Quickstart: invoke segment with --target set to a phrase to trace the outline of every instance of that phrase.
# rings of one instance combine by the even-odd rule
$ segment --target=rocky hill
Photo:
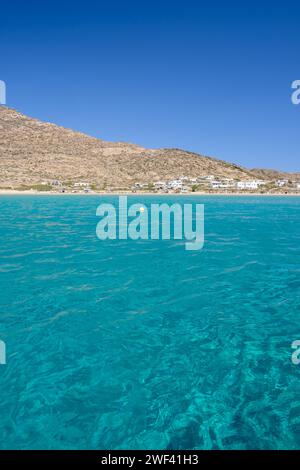
[[[0,188],[17,188],[26,186],[37,185],[43,181],[58,180],[66,184],[82,181],[86,181],[98,189],[126,189],[131,187],[134,182],[149,183],[156,181],[176,178],[182,175],[193,178],[210,175],[244,180],[257,175],[265,179],[265,174],[260,170],[248,170],[239,166],[209,157],[179,149],[147,149],[133,144],[118,142],[108,142],[88,136],[84,134],[49,123],[30,118],[8,107],[0,106]]]

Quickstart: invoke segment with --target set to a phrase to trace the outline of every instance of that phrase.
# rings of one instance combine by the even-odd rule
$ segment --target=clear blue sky
[[[129,141],[149,147],[179,147],[214,156],[250,167],[276,168],[293,171],[300,170],[300,106],[291,105],[291,82],[300,78],[300,2],[283,1],[278,5],[262,1],[160,1],[87,1],[77,3],[64,1],[15,1],[1,2],[0,47],[0,78],[7,82],[7,104],[31,116],[76,129],[107,140]]]

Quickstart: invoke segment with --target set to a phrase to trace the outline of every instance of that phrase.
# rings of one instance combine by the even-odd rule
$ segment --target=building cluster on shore
[[[45,190],[54,190],[61,193],[69,192],[76,193],[80,192],[83,193],[87,193],[92,192],[92,188],[90,183],[81,181],[77,182],[72,182],[64,183],[59,180],[53,180],[51,181],[43,181],[41,182],[41,186],[45,188]]]
[[[195,177],[179,176],[178,178],[164,181],[142,182],[137,182],[132,185],[131,190],[132,193],[142,192],[159,193],[190,193],[194,192],[203,193],[250,193],[284,193],[300,193],[300,181],[287,179],[267,180],[258,179],[240,180],[212,175],[205,175],[207,176]],[[30,189],[44,192],[47,191],[59,193],[84,193],[103,192],[116,193],[129,190],[125,188],[109,187],[101,189],[96,185],[86,181],[72,181],[64,182],[57,179],[49,181],[43,181],[36,185],[23,187],[23,189]]]
[[[184,193],[189,192],[228,192],[253,191],[266,192],[279,189],[284,190],[300,191],[300,181],[280,180],[263,180],[259,179],[237,180],[230,178],[222,178],[211,175],[193,178],[182,176],[172,180],[164,181],[156,181],[152,183],[135,183],[131,190],[134,192],[141,191],[166,192]]]

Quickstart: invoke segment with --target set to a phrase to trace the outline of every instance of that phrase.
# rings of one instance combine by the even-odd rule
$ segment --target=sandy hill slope
[[[0,106],[0,188],[17,187],[24,185],[38,184],[42,182],[57,179],[64,183],[71,182],[86,181],[100,189],[113,188],[130,188],[134,182],[150,183],[156,181],[176,178],[181,176],[196,177],[211,175],[245,180],[256,175],[257,171],[251,171],[230,163],[179,149],[147,149],[136,145],[119,142],[108,142],[88,136],[84,134],[49,123],[30,118],[10,108]]]

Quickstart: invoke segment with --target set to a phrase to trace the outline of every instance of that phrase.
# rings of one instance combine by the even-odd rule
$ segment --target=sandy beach
[[[106,196],[117,196],[121,195],[132,196],[184,196],[182,197],[190,196],[236,196],[240,197],[241,196],[285,196],[300,197],[300,192],[280,193],[281,192],[271,193],[247,192],[236,192],[232,193],[226,192],[198,192],[176,193],[168,192],[170,193],[160,192],[142,192],[144,191],[136,192],[127,191],[105,192],[97,192],[93,191],[89,192],[76,192],[78,193],[64,191],[66,192],[43,191],[29,190],[19,191],[21,190],[0,190],[0,196],[3,195],[7,196],[10,195],[21,195],[56,196],[95,196],[99,195]]]

